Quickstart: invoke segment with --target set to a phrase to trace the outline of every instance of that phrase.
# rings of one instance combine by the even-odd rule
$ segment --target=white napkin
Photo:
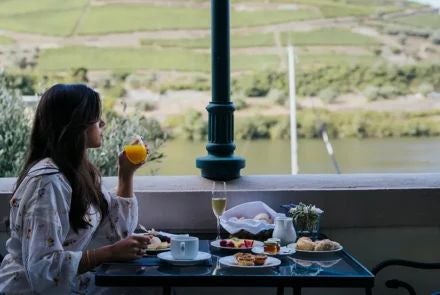
[[[172,234],[167,232],[159,231],[154,230],[156,229],[147,230],[142,224],[138,224],[139,228],[144,231],[146,232],[142,233],[138,233],[141,235],[149,234],[165,236],[170,238],[178,236],[189,236],[189,234]],[[134,235],[136,235],[135,233]]]
[[[275,212],[275,211],[263,202],[259,201],[254,201],[238,205],[224,212],[224,213],[220,218],[220,222],[223,228],[231,234],[233,234],[241,230],[246,230],[252,234],[256,234],[263,230],[273,229],[275,227],[274,224],[270,224],[263,220],[253,220],[254,216],[260,213],[267,213],[271,218],[274,222],[276,216],[285,216],[285,214]],[[244,220],[239,218],[244,217]]]

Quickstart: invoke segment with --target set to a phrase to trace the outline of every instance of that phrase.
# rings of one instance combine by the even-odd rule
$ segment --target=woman
[[[52,87],[43,94],[37,108],[33,125],[27,157],[11,200],[10,224],[11,236],[6,245],[8,253],[1,264],[0,273],[0,293],[50,294],[89,293],[94,286],[93,276],[88,272],[103,262],[132,260],[141,257],[149,241],[149,237],[129,235],[135,230],[138,219],[138,210],[137,201],[133,194],[133,174],[143,163],[136,165],[130,163],[123,152],[119,156],[119,171],[116,195],[112,195],[101,186],[101,177],[95,166],[87,158],[87,148],[99,148],[102,143],[102,131],[105,123],[101,118],[101,104],[99,94],[84,85],[67,85],[59,84]]]

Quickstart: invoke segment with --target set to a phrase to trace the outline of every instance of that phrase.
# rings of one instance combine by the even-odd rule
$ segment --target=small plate
[[[253,240],[253,244],[252,247],[239,248],[233,247],[226,247],[220,246],[220,240],[215,240],[210,243],[211,245],[212,246],[219,249],[230,250],[236,250],[238,251],[251,250],[253,246],[254,247],[260,246],[260,247],[264,246],[264,243],[256,240]]]
[[[315,254],[319,255],[320,254],[328,254],[340,252],[342,249],[343,251],[343,247],[341,246],[338,248],[333,250],[323,251],[318,251],[302,250],[296,249],[296,243],[292,243],[286,246],[286,247],[290,248],[295,249],[297,253]]]
[[[275,254],[264,252],[264,247],[258,246],[252,248],[252,252],[256,254],[262,254],[270,256],[278,257],[287,256],[295,253],[295,248],[281,247],[279,252]]]
[[[236,261],[235,257],[233,256],[224,256],[226,257],[222,257],[219,259],[219,263],[226,266],[240,268],[254,268],[256,269],[273,267],[277,266],[281,264],[281,262],[279,259],[272,257],[267,257],[267,258],[264,265],[252,266],[247,266],[239,265]]]
[[[170,251],[170,247],[167,248],[157,249],[152,250],[154,249],[148,249],[146,250],[146,254],[155,255],[162,252]]]
[[[303,267],[312,267],[315,265],[319,266],[323,268],[329,268],[335,265],[341,261],[343,259],[327,260],[310,260],[304,259],[292,258],[292,259],[295,263],[300,265]]]
[[[169,252],[163,252],[158,254],[157,256],[158,258],[167,262],[173,265],[179,266],[194,265],[209,259],[211,258],[211,254],[205,252],[201,252],[199,251],[197,255],[194,259],[188,260],[174,259],[172,255],[171,256],[171,251],[167,251]]]

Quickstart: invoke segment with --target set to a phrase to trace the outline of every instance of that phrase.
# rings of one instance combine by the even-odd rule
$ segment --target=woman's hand
[[[124,261],[131,260],[139,258],[143,256],[146,250],[147,246],[150,242],[151,236],[141,235],[136,235],[134,236],[130,236],[115,243],[109,246],[110,256],[110,261]]]
[[[132,178],[136,170],[138,169],[145,164],[145,161],[142,162],[138,164],[134,164],[129,161],[125,153],[125,151],[122,151],[118,156],[119,172],[118,170],[119,177],[126,180]]]
[[[125,150],[119,154],[119,163],[118,180],[117,195],[123,197],[129,198],[133,196],[133,180],[134,172],[144,164],[145,160],[138,164],[134,164],[127,158]],[[132,143],[134,144],[138,143],[141,139],[139,139]],[[145,147],[148,152],[148,148],[145,144]]]

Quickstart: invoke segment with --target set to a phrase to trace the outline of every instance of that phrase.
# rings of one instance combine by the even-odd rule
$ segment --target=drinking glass
[[[221,239],[220,232],[220,216],[224,213],[226,206],[227,199],[226,196],[226,182],[223,182],[223,191],[217,191],[216,188],[216,183],[214,180],[212,190],[212,197],[211,201],[212,207],[213,212],[217,219],[217,235],[216,240],[220,240]]]
[[[135,135],[130,143],[130,144],[124,146],[123,150],[125,151],[126,156],[131,163],[135,164],[139,164],[146,160],[148,155],[148,150],[145,145],[143,141],[141,136],[137,135]]]

